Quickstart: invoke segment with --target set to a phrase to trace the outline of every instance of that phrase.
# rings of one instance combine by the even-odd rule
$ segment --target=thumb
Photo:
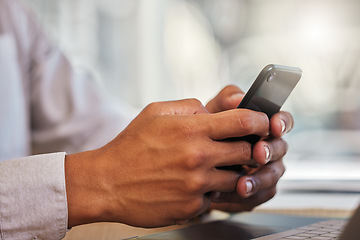
[[[244,95],[244,93],[241,89],[234,85],[230,85],[221,90],[217,96],[211,100],[209,102],[206,106],[206,108],[210,113],[214,113],[233,109],[237,107],[241,101]]]

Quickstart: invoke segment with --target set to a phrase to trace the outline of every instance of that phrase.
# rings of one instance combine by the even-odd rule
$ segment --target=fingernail
[[[286,128],[286,124],[285,124],[284,120],[280,119],[282,120],[280,120],[282,129],[282,133],[285,133]]]
[[[242,93],[236,93],[232,95],[231,94],[231,99],[239,101],[244,97],[244,94]]]
[[[265,161],[267,164],[270,160],[270,149],[268,145],[264,145],[264,149],[266,154],[265,157]]]
[[[250,194],[253,190],[253,184],[251,180],[249,179],[247,180],[246,181],[246,194]]]

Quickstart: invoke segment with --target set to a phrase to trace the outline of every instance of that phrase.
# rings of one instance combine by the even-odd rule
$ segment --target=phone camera
[[[271,82],[274,78],[275,79],[276,74],[274,73],[272,73],[268,76],[267,81],[267,82]]]

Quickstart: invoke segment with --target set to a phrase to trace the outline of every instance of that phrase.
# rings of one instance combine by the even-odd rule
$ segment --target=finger
[[[203,121],[206,125],[206,129],[210,138],[214,140],[221,140],[233,137],[240,137],[248,135],[253,134],[263,137],[268,136],[269,132],[269,120],[265,113],[253,111],[246,109],[236,109],[227,111],[203,116]]]
[[[210,196],[211,201],[215,203],[225,203],[223,202],[230,203],[241,203],[243,200],[243,198],[238,195],[237,192],[212,192]]]
[[[210,113],[214,113],[227,110],[233,109],[237,107],[242,99],[244,95],[244,93],[241,89],[234,85],[229,85],[222,89],[217,96],[210,101],[209,102],[206,106],[206,108]]]
[[[213,141],[208,150],[208,151],[212,157],[212,167],[222,167],[227,166],[247,164],[251,160],[252,156],[252,145],[245,141]]]
[[[253,151],[252,156],[255,162],[261,165],[264,165],[270,161],[274,161],[280,159],[287,153],[288,147],[287,143],[281,138],[272,138],[274,139],[269,139],[257,142],[253,147]]]
[[[271,162],[264,166],[263,166],[257,171],[251,175],[240,177],[237,186],[237,193],[241,196],[246,198],[255,194],[259,191],[266,189],[269,189],[275,187],[277,183],[285,171],[282,159],[277,161]]]
[[[258,191],[257,193],[249,197],[244,199],[243,203],[243,207],[246,211],[250,211],[254,209],[256,207],[268,201],[273,198],[276,194],[277,190],[276,191],[276,186],[263,190]]]
[[[186,99],[182,100],[172,101],[157,102],[149,104],[144,110],[146,112],[152,114],[166,115],[183,114],[207,114],[208,112],[201,102],[199,100],[195,99]]]
[[[240,175],[240,174],[237,173],[233,171],[227,171],[215,169],[209,174],[209,183],[207,187],[206,192],[234,192],[236,189]]]
[[[289,132],[293,128],[294,122],[292,115],[288,112],[284,112],[282,111],[272,116],[271,120],[270,118],[270,123],[271,135],[275,137],[280,137]]]
[[[244,204],[242,204],[242,201],[238,203],[226,202],[227,201],[223,202],[212,202],[209,208],[209,209],[214,210],[218,210],[226,212],[241,212],[246,211]]]
[[[191,217],[193,218],[198,217],[200,215],[206,212],[209,208],[211,204],[211,200],[208,195],[203,195],[202,198],[202,204],[198,211]]]
[[[251,211],[252,210],[256,207],[260,205],[274,197],[276,193],[276,187],[273,187],[273,188],[260,191],[254,195],[250,197],[246,198],[241,197],[235,193],[225,193],[217,194],[215,194],[219,196],[223,199],[217,198],[219,199],[214,199],[210,207],[210,209],[216,209],[229,212]]]

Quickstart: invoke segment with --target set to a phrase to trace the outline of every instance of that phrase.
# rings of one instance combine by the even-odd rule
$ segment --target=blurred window
[[[296,119],[295,133],[308,133],[304,139],[317,139],[313,146],[317,147],[329,140],[325,133],[313,138],[311,132],[334,131],[360,131],[360,1],[354,0],[150,0],[23,0],[33,4],[41,20],[51,35],[64,50],[76,66],[92,70],[115,97],[140,108],[153,101],[177,99],[187,97],[196,97],[205,102],[215,95],[222,87],[230,83],[237,84],[246,91],[264,65],[272,63],[301,67],[303,71],[303,78],[283,108],[292,111]],[[305,141],[294,145],[298,152],[309,147]],[[352,150],[360,152],[359,142]],[[297,138],[297,134],[293,134],[291,138]],[[325,151],[330,151],[331,143]]]

